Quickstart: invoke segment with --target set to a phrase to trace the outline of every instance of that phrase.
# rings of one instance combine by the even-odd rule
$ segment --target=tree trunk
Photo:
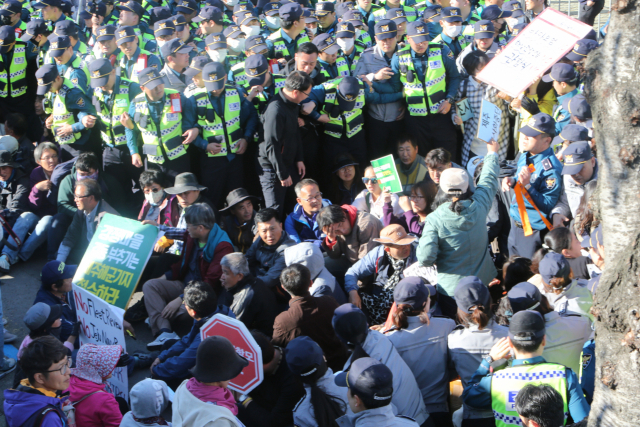
[[[599,168],[597,199],[599,216],[603,223],[606,267],[595,296],[594,314],[596,318],[596,377],[595,392],[589,419],[589,426],[623,427],[640,425],[640,291],[638,287],[640,270],[640,129],[640,22],[640,0],[613,0],[611,19],[604,44],[588,57],[586,95],[592,107]]]

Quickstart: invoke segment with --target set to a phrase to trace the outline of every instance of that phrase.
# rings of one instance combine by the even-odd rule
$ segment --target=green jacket
[[[455,213],[449,209],[451,202],[443,203],[433,212],[427,216],[417,252],[418,261],[424,266],[436,265],[438,273],[438,291],[453,297],[455,288],[460,280],[468,276],[478,276],[486,286],[496,277],[497,272],[490,255],[486,219],[499,186],[498,176],[500,168],[498,156],[493,154],[485,157],[482,173],[475,193],[468,199],[461,201],[464,208],[460,214]]]

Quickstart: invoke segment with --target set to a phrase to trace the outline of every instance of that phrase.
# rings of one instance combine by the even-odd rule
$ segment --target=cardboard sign
[[[121,345],[126,351],[123,323],[124,310],[109,304],[95,295],[73,284],[73,293],[75,306],[78,319],[82,324],[79,337],[81,345],[87,344],[106,345]],[[107,381],[108,385],[107,390],[116,396],[128,400],[128,380],[126,368],[115,368],[111,378]]]
[[[137,285],[143,270],[151,255],[158,232],[156,227],[149,225],[143,225],[139,222],[111,214],[105,214],[92,238],[73,279],[74,284],[96,295],[109,304],[125,310]]]
[[[515,98],[539,78],[542,74],[570,51],[574,46],[577,40],[583,39],[592,28],[577,20],[550,8],[546,8],[540,15],[511,41],[500,54],[496,55],[476,77],[478,79]]]
[[[465,97],[459,101],[456,102],[456,106],[457,110],[456,113],[462,120],[464,122],[472,118],[473,116],[473,112],[470,105],[469,99]]]
[[[371,161],[377,179],[383,191],[387,190],[392,193],[398,193],[403,191],[400,179],[395,166],[393,155],[389,155],[384,157]]]
[[[499,139],[502,110],[494,104],[488,101],[483,99],[478,123],[478,127],[477,138],[487,143],[489,143],[492,139],[496,141]]]

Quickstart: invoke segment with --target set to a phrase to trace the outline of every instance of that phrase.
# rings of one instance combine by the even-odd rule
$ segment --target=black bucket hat
[[[208,188],[199,184],[194,174],[189,172],[185,172],[176,176],[174,186],[169,188],[166,188],[165,191],[168,194],[174,195],[183,193],[187,191],[202,191]]]
[[[245,367],[249,364],[248,360],[237,354],[232,343],[227,338],[220,336],[212,336],[203,340],[198,347],[197,351],[195,367],[190,371],[199,382],[207,383],[231,380],[239,375]]]
[[[247,199],[251,199],[255,201],[260,201],[260,198],[249,194],[247,190],[243,188],[239,188],[230,192],[226,198],[225,207],[218,212],[224,213],[229,211],[229,209]]]

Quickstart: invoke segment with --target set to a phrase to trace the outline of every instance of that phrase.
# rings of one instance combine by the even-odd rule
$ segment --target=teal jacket
[[[461,202],[465,208],[459,215],[449,209],[450,202],[442,204],[433,212],[427,216],[417,252],[418,261],[425,266],[437,265],[438,274],[438,291],[453,297],[455,287],[462,278],[469,276],[477,276],[487,285],[497,274],[488,249],[489,243],[486,224],[486,218],[498,189],[499,157],[493,153],[485,156],[483,169],[475,193],[468,199]]]

